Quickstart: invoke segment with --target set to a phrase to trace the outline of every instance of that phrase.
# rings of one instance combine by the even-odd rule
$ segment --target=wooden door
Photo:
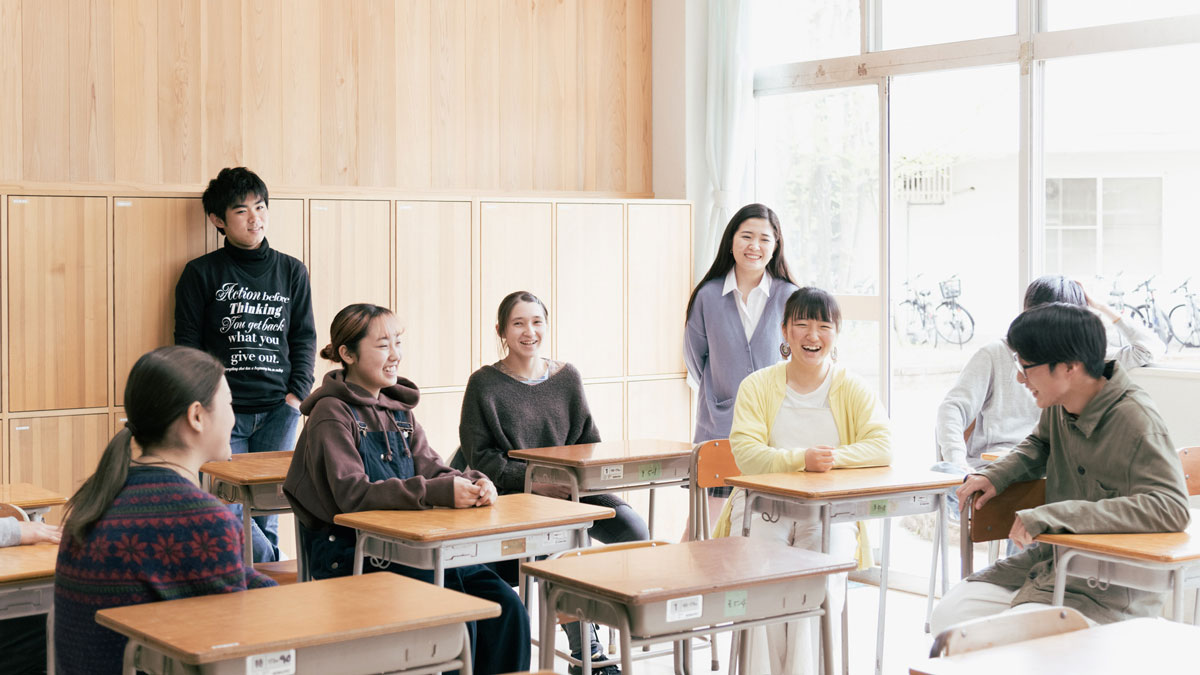
[[[479,332],[480,364],[490,364],[499,359],[498,340],[495,330],[498,304],[509,293],[520,290],[531,292],[542,300],[550,311],[552,323],[555,319],[555,304],[552,295],[552,238],[551,207],[549,203],[482,202],[480,218],[480,301]],[[543,357],[554,357],[549,331],[540,350]]]
[[[552,323],[558,358],[575,364],[585,378],[618,377],[624,374],[625,317],[624,230],[623,204],[562,204],[557,206],[555,246],[556,254],[555,319]]]
[[[82,415],[10,419],[10,464],[9,481],[14,482],[27,482],[59,493],[67,497],[71,496],[94,471],[109,439],[109,419],[107,413]],[[47,520],[56,523],[61,522],[62,508],[55,508]]]
[[[635,327],[637,339],[630,339],[628,375],[646,375],[684,373],[683,350],[684,316],[691,287],[691,233],[689,204],[642,204],[628,205],[628,319],[630,327]]]

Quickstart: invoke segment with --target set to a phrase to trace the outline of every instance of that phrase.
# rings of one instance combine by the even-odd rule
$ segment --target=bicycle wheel
[[[920,310],[911,300],[906,300],[899,303],[893,317],[893,326],[899,343],[908,346],[914,346],[928,341],[927,331],[924,329]]]
[[[1136,321],[1141,325],[1153,331],[1154,327],[1150,317],[1150,313],[1148,305],[1130,306],[1126,305],[1124,316],[1128,318]]]
[[[973,318],[966,309],[954,302],[948,301],[939,304],[934,313],[936,330],[939,336],[944,340],[954,344],[963,345],[973,337],[975,325]]]
[[[1200,322],[1191,310],[1188,304],[1184,303],[1173,307],[1169,314],[1169,321],[1172,337],[1186,347],[1200,347]]]

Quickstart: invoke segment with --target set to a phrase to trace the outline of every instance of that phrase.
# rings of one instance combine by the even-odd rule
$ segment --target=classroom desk
[[[584,496],[645,489],[650,489],[648,523],[650,538],[654,538],[655,488],[688,484],[690,462],[693,446],[689,443],[661,440],[625,440],[509,451],[509,457],[527,461],[525,489],[528,494],[535,482],[557,483],[570,486],[573,502]]]
[[[886,595],[887,589],[891,517],[936,512],[938,521],[931,564],[925,629],[928,633],[937,576],[937,561],[941,554],[943,594],[948,588],[948,548],[945,533],[945,500],[947,492],[961,484],[961,477],[937,472],[896,467],[874,467],[858,469],[837,469],[822,473],[795,472],[738,476],[726,479],[726,484],[746,489],[746,505],[742,528],[743,536],[748,536],[754,512],[761,512],[772,502],[783,504],[785,511],[789,504],[818,507],[822,526],[821,550],[828,553],[831,524],[884,518],[877,627],[876,673],[882,673]],[[848,640],[843,640],[843,671],[848,673]],[[843,632],[848,625],[847,614],[843,611]]]
[[[1155,618],[1139,618],[945,657],[923,660],[909,668],[910,675],[1052,675],[1075,674],[1101,675],[1109,673],[1175,673],[1194,672],[1196,661],[1196,645],[1200,640],[1200,628]]]
[[[0,503],[14,504],[24,510],[29,516],[31,520],[42,520],[51,507],[65,504],[67,499],[52,491],[27,483],[13,483],[11,484],[0,484]]]
[[[244,536],[243,549],[244,561],[248,564],[253,561],[253,544],[251,534],[251,520],[254,516],[277,515],[291,513],[291,507],[283,492],[283,486],[294,451],[276,451],[274,452],[246,453],[233,455],[230,461],[210,462],[203,464],[200,471],[210,477],[209,491],[224,501],[242,505],[243,530]]]
[[[58,549],[57,544],[41,544],[0,548],[0,620],[45,614],[47,618],[47,673],[55,673],[53,642],[54,574]]]
[[[676,642],[676,671],[688,669],[692,637],[817,616],[821,617],[822,649],[830,652],[832,637],[829,624],[826,579],[829,574],[849,571],[855,566],[852,560],[840,561],[826,554],[793,548],[778,542],[731,537],[652,547],[630,548],[521,564],[524,574],[540,579],[540,645],[553,644],[556,613],[564,613],[620,629],[622,672],[632,674],[632,648],[664,641]],[[553,669],[554,650],[539,650],[540,668]],[[741,673],[747,673],[747,650],[742,650]],[[832,661],[826,658],[828,675]]]
[[[341,577],[304,583],[105,609],[97,612],[96,622],[130,638],[125,651],[125,672],[132,673],[134,668],[151,673],[186,672],[209,674],[279,672],[268,667],[291,664],[295,673],[337,673],[347,675],[385,672],[430,673],[460,668],[470,673],[470,644],[464,623],[498,616],[501,608],[495,603],[393,574],[372,574],[355,577]]]
[[[1086,578],[1090,583],[1111,584],[1155,592],[1173,592],[1174,621],[1183,621],[1185,582],[1200,570],[1200,511],[1193,510],[1191,523],[1184,532],[1169,533],[1117,534],[1041,534],[1034,540],[1055,546],[1055,581],[1053,605],[1063,605],[1067,575]]]
[[[444,584],[444,569],[555,553],[587,545],[587,529],[597,520],[614,517],[613,509],[535,495],[519,493],[499,496],[493,506],[460,509],[438,508],[427,510],[380,510],[336,515],[334,523],[357,530],[354,575],[362,574],[363,557],[434,571],[434,584]]]

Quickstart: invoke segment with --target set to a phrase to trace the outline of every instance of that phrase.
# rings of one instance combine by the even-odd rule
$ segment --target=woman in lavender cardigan
[[[762,204],[748,204],[734,214],[722,235],[715,260],[691,295],[686,312],[685,359],[690,380],[699,390],[694,442],[728,438],[732,422],[734,401],[741,381],[752,372],[777,363],[781,358],[777,326],[781,324],[785,302],[797,288],[787,267],[780,223],[774,211]],[[711,488],[709,513],[720,512],[720,500],[728,496],[730,488]]]

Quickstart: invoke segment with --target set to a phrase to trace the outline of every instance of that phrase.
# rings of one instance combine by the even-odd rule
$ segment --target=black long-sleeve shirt
[[[312,310],[309,277],[303,262],[270,248],[266,239],[259,248],[252,250],[239,249],[226,242],[223,248],[192,260],[187,264],[176,286],[175,323],[175,343],[204,350],[216,357],[226,366],[226,377],[232,393],[234,410],[239,413],[262,412],[278,405],[289,392],[304,400],[313,386],[316,335]]]

